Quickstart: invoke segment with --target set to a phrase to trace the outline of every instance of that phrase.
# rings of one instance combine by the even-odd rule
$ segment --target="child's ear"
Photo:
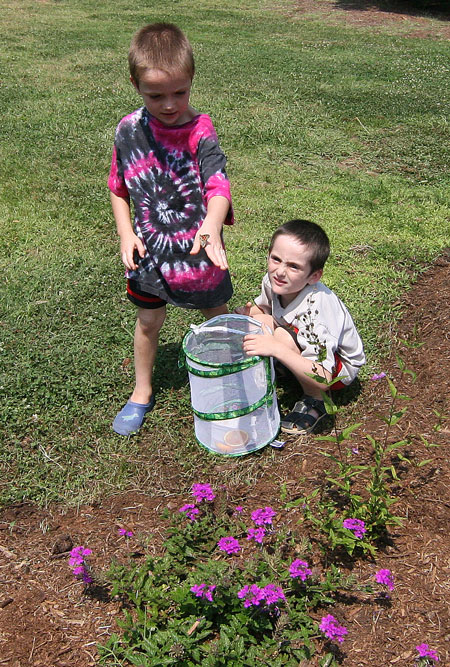
[[[138,93],[140,94],[139,88],[139,84],[137,80],[131,75],[130,76],[130,80],[132,84]]]
[[[313,284],[317,283],[321,278],[323,274],[323,269],[319,269],[310,274],[310,275],[308,279],[308,284],[312,285]]]

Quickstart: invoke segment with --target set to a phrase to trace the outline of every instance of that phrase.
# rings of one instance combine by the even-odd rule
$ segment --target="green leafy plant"
[[[165,539],[162,556],[148,556],[142,564],[113,564],[108,575],[112,595],[122,600],[124,613],[119,623],[121,634],[113,634],[99,650],[102,664],[130,664],[144,667],[175,664],[188,666],[255,665],[262,661],[274,665],[297,665],[301,659],[311,660],[320,637],[341,641],[347,630],[329,622],[330,615],[322,620],[324,629],[320,629],[315,619],[323,608],[334,604],[336,591],[355,589],[354,579],[344,577],[334,564],[320,575],[314,574],[307,561],[296,558],[295,541],[289,532],[271,523],[277,512],[268,507],[255,510],[252,514],[253,528],[247,528],[240,512],[217,512],[220,501],[185,505],[173,517]],[[328,664],[335,664],[331,653],[322,659]],[[247,546],[240,546],[244,538]]]
[[[336,417],[340,409],[326,391],[322,392],[326,410],[333,420],[332,434],[316,436],[317,441],[332,443],[335,447],[335,452],[321,451],[334,465],[333,469],[326,471],[326,486],[315,489],[309,496],[297,500],[287,506],[303,506],[305,518],[313,524],[325,538],[321,543],[325,551],[344,548],[351,556],[355,550],[374,555],[377,549],[376,543],[386,532],[389,525],[401,525],[402,519],[394,514],[390,507],[397,501],[390,493],[391,480],[399,480],[395,465],[387,459],[393,454],[401,461],[411,462],[402,452],[410,440],[402,439],[391,442],[392,429],[405,416],[407,406],[400,407],[398,403],[410,400],[407,395],[399,393],[394,383],[385,373],[372,376],[374,381],[385,380],[389,389],[391,400],[388,414],[379,416],[385,425],[383,438],[377,439],[370,434],[365,435],[371,447],[369,454],[372,462],[362,465],[354,463],[354,451],[346,445],[354,431],[360,427],[362,423],[356,423],[339,430]],[[414,383],[416,377],[415,372],[407,368],[401,357],[397,355],[397,363],[402,375],[409,375]],[[311,375],[328,389],[332,383],[327,383],[320,375]],[[430,463],[430,458],[415,464],[420,467]],[[434,445],[424,442],[430,447]]]

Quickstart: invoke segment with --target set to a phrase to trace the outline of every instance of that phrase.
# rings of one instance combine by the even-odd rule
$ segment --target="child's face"
[[[311,272],[310,261],[310,249],[290,235],[283,234],[276,237],[273,247],[268,256],[268,274],[273,292],[279,296],[282,306],[286,307],[306,285],[316,283],[322,277],[322,269]]]
[[[178,74],[171,74],[155,69],[149,69],[144,72],[138,82],[131,77],[131,80],[138,93],[142,96],[145,105],[150,114],[166,125],[171,126],[186,123],[194,117],[194,113],[189,104],[190,94],[192,82],[189,76],[182,73]]]

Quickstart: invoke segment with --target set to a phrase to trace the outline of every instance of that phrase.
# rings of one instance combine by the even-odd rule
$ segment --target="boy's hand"
[[[233,311],[237,314],[241,315],[250,316],[251,306],[252,308],[252,304],[251,302],[247,302],[245,306],[242,306],[238,307]]]
[[[204,248],[207,255],[213,264],[223,270],[229,269],[225,250],[222,244],[221,236],[217,228],[208,225],[202,225],[195,237],[193,247],[190,253],[191,255],[196,254],[200,251],[201,248]]]
[[[122,261],[127,269],[131,270],[135,270],[139,267],[135,260],[135,252],[142,259],[145,255],[145,246],[139,237],[133,233],[121,239],[121,247],[120,249]]]
[[[277,357],[277,352],[279,348],[279,343],[266,325],[263,325],[262,334],[250,334],[245,336],[243,340],[243,349],[247,356],[270,356]]]

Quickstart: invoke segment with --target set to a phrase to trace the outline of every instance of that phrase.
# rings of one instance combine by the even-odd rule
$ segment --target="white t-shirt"
[[[350,384],[358,374],[360,368],[365,362],[363,345],[350,314],[339,298],[327,286],[320,282],[305,287],[285,309],[281,304],[278,295],[273,294],[267,273],[263,278],[261,295],[255,299],[255,303],[265,312],[272,315],[277,325],[286,327],[297,333],[297,343],[302,351],[302,356],[313,361],[317,360],[321,345],[326,347],[326,357],[322,363],[324,368],[332,374],[335,366],[335,352],[340,356],[344,367],[339,374],[344,384]]]

